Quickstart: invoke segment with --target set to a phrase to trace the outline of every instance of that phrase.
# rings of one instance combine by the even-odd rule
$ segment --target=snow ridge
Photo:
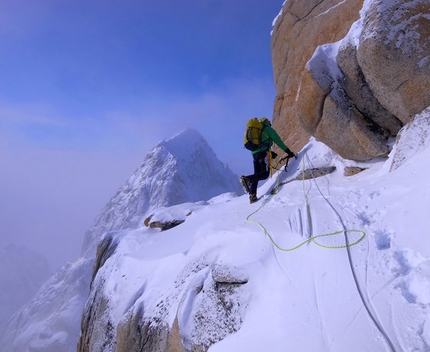
[[[181,132],[170,139],[162,141],[149,151],[142,164],[109,202],[95,220],[91,228],[86,234],[83,246],[83,252],[87,255],[94,255],[96,246],[101,235],[107,231],[138,227],[142,223],[145,216],[156,209],[188,202],[206,201],[222,193],[229,192],[243,193],[237,176],[228,167],[220,161],[206,141],[195,129],[189,128]]]
[[[82,257],[65,265],[45,283],[33,299],[14,315],[0,342],[0,351],[15,352],[32,351],[55,352],[75,352],[79,336],[82,313],[88,297],[95,259],[95,253],[98,242],[105,234],[115,236],[115,241],[120,242],[122,234],[119,229],[139,228],[146,213],[162,208],[184,203],[191,204],[191,210],[199,206],[193,203],[207,204],[208,199],[230,191],[229,195],[243,193],[238,177],[224,164],[219,160],[204,138],[195,129],[187,129],[168,140],[162,141],[147,154],[142,164],[109,202],[95,220],[93,225],[87,233],[83,247]]]
[[[339,157],[323,144],[312,139],[296,160],[291,161],[288,170],[262,184],[258,192],[264,196],[257,206],[249,205],[247,198],[222,196],[203,204],[195,204],[191,214],[181,225],[164,232],[143,228],[123,230],[116,250],[95,277],[98,286],[91,296],[101,295],[112,309],[105,311],[98,323],[121,328],[122,334],[130,322],[140,321],[143,325],[179,331],[185,349],[192,350],[199,346],[212,352],[239,351],[354,351],[428,351],[430,344],[428,289],[430,282],[430,247],[420,234],[421,228],[429,225],[425,213],[429,206],[428,167],[423,161],[428,152],[428,128],[426,124],[420,128],[413,127],[402,134],[399,146],[416,134],[415,154],[409,149],[408,160],[390,173],[393,157],[358,164],[366,170],[352,177],[343,177],[343,168],[352,162]],[[276,243],[283,248],[291,248],[307,238],[344,229],[360,229],[366,233],[365,239],[348,249],[324,249],[311,243],[289,252],[277,252],[260,227],[246,220],[252,212],[254,221],[261,223]],[[319,179],[286,182],[273,197],[270,193],[276,183],[294,179],[305,165],[311,167],[336,166],[337,171]],[[345,237],[340,235],[321,238],[322,244],[330,247],[347,245]],[[187,211],[191,204],[180,204],[173,207],[159,208],[160,213]],[[114,339],[101,334],[92,338],[113,347],[104,351],[113,351]],[[302,231],[308,211],[311,232]],[[428,119],[428,110],[415,120]],[[351,243],[355,238],[355,234],[346,234]],[[375,324],[368,318],[377,317]]]

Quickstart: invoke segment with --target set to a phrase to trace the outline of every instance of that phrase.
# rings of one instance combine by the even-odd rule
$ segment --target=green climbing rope
[[[363,240],[366,235],[365,231],[352,229],[348,230],[345,226],[339,213],[321,191],[317,183],[315,182],[317,188],[321,195],[332,209],[337,215],[345,230],[343,230],[311,237],[294,247],[290,248],[282,248],[277,244],[264,226],[259,222],[255,220],[250,220],[250,217],[261,210],[273,197],[277,192],[280,186],[279,179],[279,174],[278,172],[277,184],[270,194],[269,198],[255,211],[247,216],[247,221],[253,222],[259,225],[263,230],[265,234],[270,240],[274,246],[276,248],[281,251],[292,251],[297,249],[311,241],[322,248],[335,249],[347,248],[348,259],[352,274],[359,294],[362,302],[370,318],[373,322],[384,338],[389,347],[392,352],[396,351],[393,343],[390,337],[385,330],[378,318],[369,306],[369,297],[367,297],[360,286],[355,269],[352,263],[350,248]],[[321,244],[316,241],[317,238],[337,235],[340,234],[344,234],[346,245],[338,246],[329,246]],[[308,214],[308,218],[311,219],[310,207],[310,203],[305,190],[304,167],[304,155],[303,158],[303,180],[302,178],[303,185],[304,197]],[[361,237],[353,243],[349,243],[347,235],[350,232],[360,233]],[[311,232],[312,234],[312,221],[310,221]]]
[[[255,223],[260,226],[263,230],[265,234],[271,242],[278,250],[287,252],[295,250],[308,243],[312,242],[319,246],[323,248],[330,249],[342,249],[354,246],[363,240],[366,235],[365,231],[353,229],[347,229],[319,235],[313,236],[309,238],[295,246],[291,248],[283,248],[279,246],[270,234],[263,224],[258,221],[249,219],[254,215],[270,202],[273,197],[277,192],[279,188],[279,173],[278,171],[277,181],[277,185],[271,193],[268,199],[256,210],[247,216],[246,220]],[[338,235],[341,234],[346,234],[351,232],[360,233],[361,235],[359,239],[354,242],[336,246],[325,245],[317,242],[316,239],[319,238]],[[310,219],[310,205],[305,189],[305,184],[304,173],[302,171],[303,177],[302,181],[304,197],[309,217]],[[304,156],[303,158],[303,171],[304,171]]]

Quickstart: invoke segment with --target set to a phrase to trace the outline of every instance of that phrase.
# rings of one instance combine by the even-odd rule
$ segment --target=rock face
[[[400,132],[397,137],[397,141],[393,155],[391,170],[395,170],[401,166],[410,158],[416,154],[423,151],[429,145],[429,141],[430,119],[429,120],[430,112],[430,106],[420,114],[416,115],[413,121],[405,126]]]
[[[394,1],[377,1],[372,3],[364,21],[363,31],[361,35],[357,58],[369,85],[375,96],[384,107],[404,123],[410,122],[413,116],[423,110],[430,104],[430,2],[426,0],[396,0]]]
[[[396,136],[404,124],[410,122],[413,116],[430,105],[430,43],[430,3],[424,0],[406,1],[371,0],[361,1],[339,1],[325,0],[305,2],[288,0],[275,24],[272,40],[272,53],[277,95],[274,110],[274,126],[279,130],[281,135],[295,150],[300,149],[311,134],[323,142],[344,158],[363,161],[389,153],[387,141],[390,136]]]
[[[94,277],[90,293],[82,319],[82,327],[77,352],[120,352],[137,351],[162,352],[207,351],[210,346],[238,330],[242,324],[243,314],[248,302],[243,300],[249,278],[241,271],[236,268],[212,263],[203,256],[199,259],[193,258],[178,272],[173,291],[161,292],[156,301],[149,306],[147,301],[144,305],[145,290],[151,290],[149,282],[143,284],[136,294],[127,299],[127,289],[116,284],[112,286],[111,278],[116,276],[118,271],[124,283],[132,279],[127,271],[121,272],[121,263],[125,258],[115,254],[119,241],[117,233],[107,233],[98,246]],[[132,281],[132,285],[139,285],[140,276]],[[164,265],[161,260],[156,266]],[[151,261],[144,261],[145,266]],[[106,260],[111,258],[111,264]]]
[[[359,18],[359,12],[363,4],[363,0],[314,0],[305,1],[299,0],[287,0],[274,25],[271,44],[273,70],[277,94],[274,105],[273,120],[273,126],[283,138],[287,145],[295,151],[299,150],[309,141],[309,134],[300,125],[298,114],[306,114],[306,111],[301,112],[296,102],[297,98],[303,93],[307,98],[306,108],[311,109],[319,104],[316,100],[321,100],[320,95],[316,96],[307,84],[302,79],[305,70],[306,64],[311,58],[316,48],[320,45],[337,41],[343,38],[348,32],[353,22]]]

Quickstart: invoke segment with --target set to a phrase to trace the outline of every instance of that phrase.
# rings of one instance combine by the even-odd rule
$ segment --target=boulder
[[[389,153],[388,138],[397,135],[404,124],[410,122],[415,115],[430,105],[430,2],[423,0],[410,1],[404,0],[379,0],[369,1],[364,9],[362,1],[342,1],[326,0],[305,2],[294,0],[288,0],[275,24],[272,39],[272,54],[277,95],[274,108],[274,126],[285,141],[295,151],[302,148],[311,135],[320,140],[345,159],[364,161],[381,156],[385,156]]]
[[[323,167],[311,168],[303,170],[295,177],[280,183],[273,188],[270,192],[272,194],[276,194],[278,191],[279,187],[294,181],[300,181],[314,179],[316,178],[325,176],[332,173],[337,170],[335,166],[325,166],[327,167]]]
[[[198,202],[196,203],[186,203],[175,206],[169,207],[161,207],[156,210],[143,221],[143,224],[147,227],[160,229],[160,231],[165,231],[177,226],[185,222],[186,218],[192,214],[195,210],[199,209],[204,206],[205,206],[206,202]]]
[[[365,161],[378,156],[386,155],[389,151],[388,145],[386,143],[388,136],[386,132],[370,120],[366,120],[364,117],[343,93],[339,88],[326,97],[320,122],[314,133],[315,138],[323,142],[343,158],[361,161]]]
[[[298,97],[297,103],[299,119],[303,128],[310,134],[327,145],[338,154],[344,158],[360,161],[365,161],[377,156],[386,155],[389,150],[386,142],[391,133],[372,119],[371,111],[383,110],[376,100],[364,113],[358,109],[354,101],[348,96],[347,91],[351,91],[353,95],[366,85],[359,81],[361,77],[359,69],[352,64],[347,66],[350,76],[355,75],[357,80],[348,80],[337,63],[333,58],[339,53],[339,44],[327,44],[317,48],[312,59],[308,62],[303,79],[309,89]],[[382,117],[380,119],[387,128],[391,128],[395,134],[400,128],[401,122],[394,118],[385,123]],[[366,94],[356,94],[361,99],[359,106],[365,106]],[[313,98],[313,104],[308,103],[308,93]]]
[[[273,125],[287,145],[295,152],[299,151],[309,140],[310,134],[301,126],[299,115],[306,116],[309,111],[317,115],[321,104],[321,94],[314,95],[312,90],[320,88],[312,84],[311,77],[306,76],[305,69],[307,63],[318,46],[323,44],[337,41],[343,38],[348,32],[353,22],[359,18],[359,12],[363,4],[363,0],[311,0],[307,1],[297,0],[287,0],[274,25],[271,43],[272,59],[276,91],[277,93],[274,104],[273,119]],[[305,96],[301,104],[297,104],[300,94]]]
[[[396,136],[404,124],[395,116],[383,107],[373,94],[365,78],[357,59],[357,47],[348,41],[339,48],[337,59],[338,64],[343,76],[339,83],[341,87],[357,109],[366,119],[371,120],[377,125],[388,132],[392,136]]]
[[[144,222],[145,226],[152,228],[157,228],[161,230],[159,231],[165,231],[175,227],[185,222],[185,220],[181,220],[161,221],[151,221],[152,217],[151,215],[150,217],[146,218]]]
[[[353,176],[367,169],[368,168],[364,168],[355,166],[348,166],[344,168],[344,176],[350,177],[348,176]]]
[[[328,167],[323,167],[307,169],[302,171],[297,177],[290,181],[301,180],[307,180],[325,176],[332,173],[336,170],[336,166],[326,166]]]
[[[371,90],[378,101],[390,112],[404,123],[410,122],[415,114],[419,113],[430,105],[430,2],[426,0],[396,0],[392,1],[373,1],[365,17],[358,50],[357,59]]]

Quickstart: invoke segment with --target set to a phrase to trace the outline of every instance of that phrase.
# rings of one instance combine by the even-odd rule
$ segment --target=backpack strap
[[[261,135],[264,135],[266,137],[266,141],[265,142],[261,142],[261,136],[260,139],[260,147],[265,147],[270,148],[273,142],[268,134],[264,133],[264,131],[267,126],[262,125],[264,126],[263,127],[261,131]]]

